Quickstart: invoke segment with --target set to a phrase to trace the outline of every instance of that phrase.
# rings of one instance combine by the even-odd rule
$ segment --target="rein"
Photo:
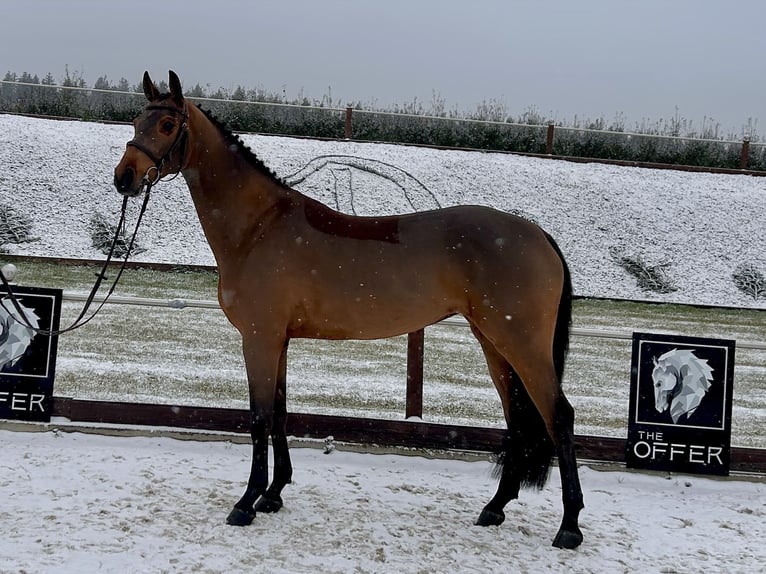
[[[108,254],[85,303],[78,317],[66,328],[55,330],[48,330],[35,327],[26,315],[4,274],[0,273],[0,280],[8,295],[0,301],[0,306],[8,312],[11,317],[26,328],[40,335],[51,337],[72,331],[90,322],[101,310],[113,293],[126,267],[140,225],[148,204],[152,187],[160,181],[164,167],[176,150],[181,148],[179,171],[169,181],[176,178],[181,170],[188,140],[188,103],[182,111],[170,106],[155,104],[146,106],[145,110],[158,110],[169,111],[182,116],[182,121],[173,142],[166,152],[160,157],[145,145],[135,138],[129,141],[126,145],[134,147],[146,155],[155,164],[148,168],[142,179],[145,191],[145,196],[130,240],[122,263],[106,295],[99,305],[90,315],[86,316],[106,276],[107,269],[112,260],[114,252],[125,223],[128,196],[124,197],[119,221]],[[6,306],[6,299],[9,299],[18,316],[14,315]],[[151,176],[152,169],[156,173]]]
[[[7,292],[7,297],[0,300],[0,304],[9,314],[13,319],[36,334],[51,337],[72,331],[90,322],[101,310],[113,293],[121,276],[125,269],[142,219],[147,207],[153,182],[147,180],[145,195],[136,223],[123,260],[119,270],[106,295],[99,305],[90,316],[85,317],[93,302],[97,293],[106,277],[106,272],[111,260],[125,222],[128,197],[124,197],[122,205],[120,218],[106,259],[100,271],[96,276],[96,281],[78,317],[66,328],[55,330],[48,330],[35,327],[26,315],[4,274],[0,271],[0,279]],[[6,299],[9,299],[18,315],[14,315],[6,306]]]
[[[0,281],[7,292],[7,296],[0,300],[0,304],[14,320],[38,335],[53,337],[78,329],[92,320],[101,310],[114,292],[127,264],[147,206],[152,188],[162,177],[162,171],[175,152],[181,147],[181,158],[178,172],[169,181],[176,178],[183,167],[183,161],[189,136],[189,113],[188,104],[184,104],[183,111],[173,107],[159,104],[145,106],[147,110],[162,110],[178,114],[183,118],[175,138],[166,152],[160,158],[145,145],[135,138],[126,143],[145,154],[155,164],[147,169],[142,179],[144,186],[144,200],[124,258],[108,292],[97,308],[90,315],[86,316],[103,282],[106,278],[106,273],[125,224],[125,218],[129,196],[123,198],[120,220],[115,229],[113,240],[101,270],[96,275],[96,280],[80,313],[71,325],[63,329],[52,330],[35,327],[29,319],[5,276],[0,271]],[[19,317],[10,312],[5,302],[8,298]],[[155,170],[154,177],[150,175]]]

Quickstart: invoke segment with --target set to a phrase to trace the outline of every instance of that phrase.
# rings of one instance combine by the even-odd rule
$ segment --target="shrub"
[[[742,292],[756,300],[760,298],[766,297],[766,278],[763,273],[752,264],[740,264],[735,269],[732,275],[736,287]]]
[[[609,253],[615,262],[636,279],[638,285],[642,290],[665,294],[678,290],[668,273],[671,263],[666,261],[658,263],[653,265],[645,261],[641,255],[637,254],[628,254],[621,250],[612,248]]]
[[[125,236],[124,228],[117,230],[116,225],[109,222],[105,216],[100,212],[96,212],[91,218],[89,226],[89,231],[91,236],[92,246],[107,256],[117,235],[113,255],[118,258],[124,258],[127,254],[130,238]],[[144,251],[135,240],[131,252],[131,254],[136,254]]]
[[[30,217],[20,212],[8,204],[0,203],[0,247],[7,243],[15,244],[33,241],[37,239],[31,236],[32,222]]]
[[[480,104],[474,112],[447,111],[445,101],[435,94],[430,109],[417,101],[383,110],[372,104],[355,103],[354,107],[352,135],[353,139],[546,154],[546,126],[552,120],[532,107],[514,119],[501,102],[494,100]],[[625,119],[619,115],[611,122],[603,118],[584,120],[575,116],[573,122],[557,123],[552,151],[558,155],[714,167],[739,168],[741,149],[740,134],[726,134],[732,142],[714,141],[724,137],[716,123],[706,117],[700,130],[677,113],[672,118],[649,124],[645,121],[635,126],[632,134],[625,133]],[[229,91],[222,88],[212,93],[197,84],[185,95],[205,99],[201,103],[232,130],[299,136],[343,138],[345,134],[345,111],[331,95],[313,101],[303,96],[288,102],[284,93],[275,94],[260,90],[246,90],[240,86],[230,94],[231,100],[220,99],[229,96]],[[71,77],[68,72],[63,85],[74,89],[52,85],[48,79],[39,84],[28,74],[20,77],[34,82],[24,84],[16,74],[9,72],[0,84],[0,111],[81,118],[88,120],[130,121],[142,109],[145,102],[139,86],[132,87],[139,92],[111,91],[132,89],[126,79],[117,86],[111,86],[104,75],[97,82],[99,90],[88,89],[78,71]],[[766,146],[751,144],[747,164],[750,169],[766,170]],[[760,140],[753,124],[749,128],[751,141],[757,144]],[[160,90],[168,88],[160,82]]]

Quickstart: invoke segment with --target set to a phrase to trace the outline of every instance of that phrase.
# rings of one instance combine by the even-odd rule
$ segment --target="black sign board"
[[[39,334],[25,325],[4,288],[0,287],[0,418],[8,419],[38,421],[50,421],[58,338]],[[12,286],[13,291],[31,325],[42,330],[55,330],[59,328],[62,294],[62,290],[16,286]]]
[[[633,342],[626,463],[628,467],[696,474],[729,475],[730,443],[735,341],[727,340],[640,333],[634,333]]]

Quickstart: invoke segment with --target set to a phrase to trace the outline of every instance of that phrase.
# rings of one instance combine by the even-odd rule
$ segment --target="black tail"
[[[543,488],[548,478],[552,458],[555,453],[554,444],[549,435],[543,420],[520,379],[512,369],[510,391],[510,411],[508,415],[508,433],[498,454],[497,464],[494,473],[496,477],[511,475],[524,488]]]
[[[560,249],[554,239],[546,233],[547,238],[554,249],[559,256],[563,267],[564,275],[564,280],[555,329],[553,345],[553,355],[556,372],[560,384],[562,380],[564,368],[569,347],[571,319],[572,315],[572,285],[570,272],[566,261]]]
[[[495,472],[498,476],[511,475],[525,488],[542,488],[547,480],[555,447],[542,418],[517,374],[512,369],[508,421],[508,434],[502,446]],[[566,357],[568,352],[572,305],[572,289],[570,272],[559,247],[550,235],[546,234],[549,241],[561,260],[564,270],[564,281],[555,328],[553,346],[553,357],[558,383],[561,384]]]

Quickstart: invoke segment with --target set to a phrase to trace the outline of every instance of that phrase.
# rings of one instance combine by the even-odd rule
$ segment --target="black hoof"
[[[496,512],[488,509],[484,508],[479,517],[475,523],[475,525],[482,526],[498,526],[502,524],[505,519],[505,515],[503,511]]]
[[[578,547],[583,541],[583,536],[579,528],[575,527],[574,530],[566,530],[561,528],[554,539],[552,546],[564,549],[573,549]]]
[[[243,510],[235,506],[226,519],[226,524],[237,526],[246,526],[252,523],[256,514],[254,510]]]
[[[268,498],[263,494],[256,503],[254,508],[256,512],[269,513],[273,513],[278,512],[282,508],[283,504],[281,497],[277,496],[274,498]]]

